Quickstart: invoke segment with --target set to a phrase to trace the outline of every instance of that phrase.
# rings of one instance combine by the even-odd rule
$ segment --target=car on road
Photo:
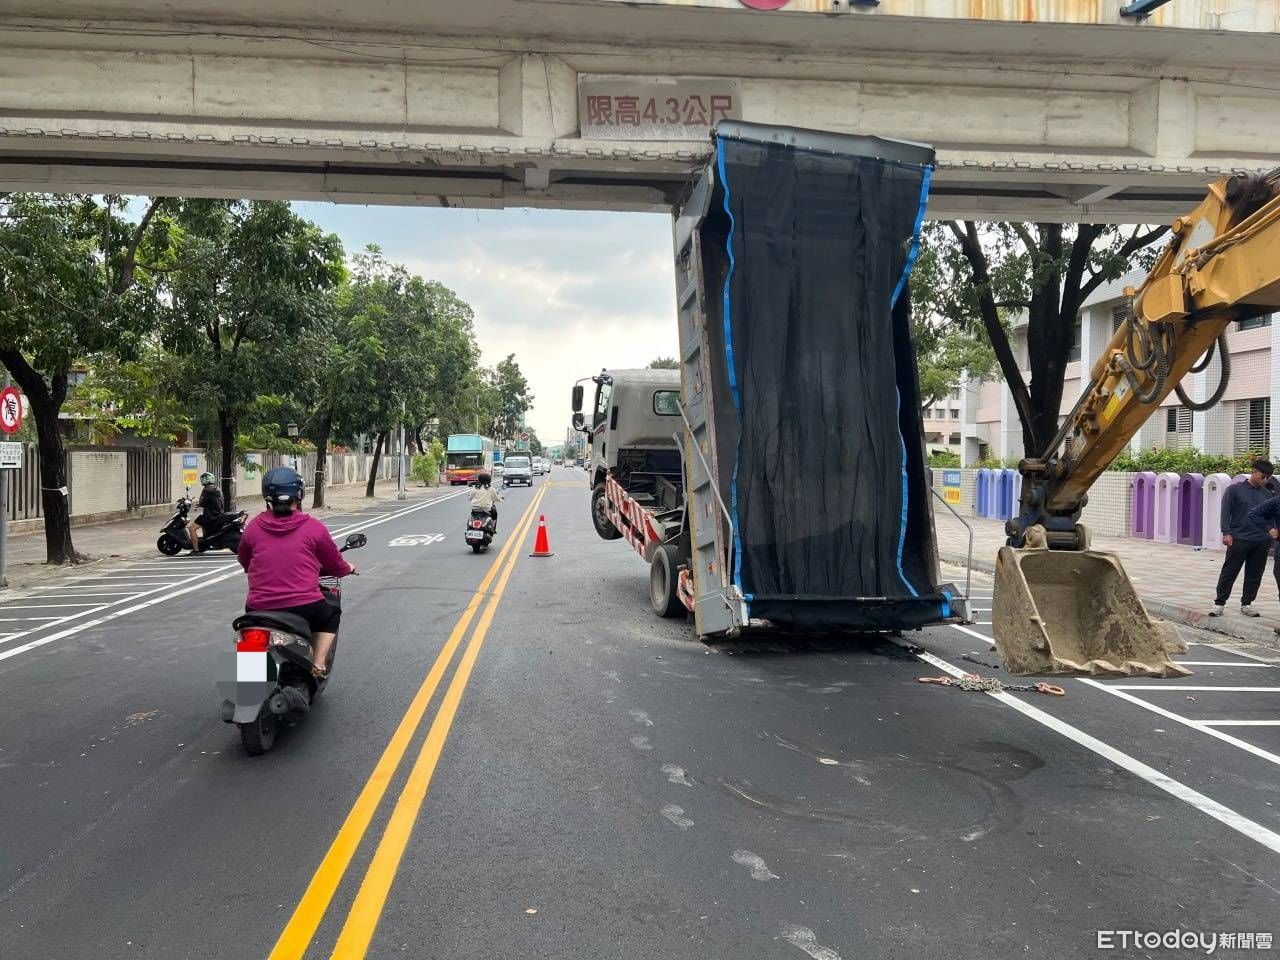
[[[532,472],[534,476],[542,476],[545,472],[545,465],[543,459],[540,457],[533,457],[531,461],[532,467]]]
[[[494,464],[492,474],[493,478],[501,478],[505,471],[504,462],[499,461]]]
[[[509,487],[518,483],[529,486],[533,486],[533,469],[531,457],[522,455],[512,455],[504,459],[503,487]]]

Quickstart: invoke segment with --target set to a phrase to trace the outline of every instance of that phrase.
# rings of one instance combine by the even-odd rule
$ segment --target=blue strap
[[[899,420],[899,430],[901,465],[901,502],[900,527],[896,557],[897,572],[901,580],[913,597],[920,596],[917,590],[907,578],[903,569],[903,559],[909,507],[909,484],[907,470],[907,454],[905,438],[901,430],[901,392],[895,387]],[[918,208],[914,224],[912,239],[904,266],[893,293],[892,304],[895,308],[899,298],[906,285],[918,254],[920,233],[925,213],[931,179],[932,167],[926,166],[923,171]]]
[[[730,285],[735,271],[733,244],[736,222],[730,207],[730,192],[725,165],[725,152],[723,140],[717,140],[717,168],[723,193],[723,208],[729,220],[729,228],[726,239],[726,249],[729,265],[722,291],[722,310],[723,330],[728,378],[734,405],[741,427],[742,409],[734,358],[731,313]],[[738,480],[741,443],[739,439],[735,457],[732,478],[730,511],[733,524],[734,556],[733,583],[741,590],[741,563],[742,555],[738,509]],[[749,602],[751,595],[743,594]]]

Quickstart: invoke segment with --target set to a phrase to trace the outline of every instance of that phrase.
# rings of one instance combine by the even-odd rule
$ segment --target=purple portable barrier
[[[1133,491],[1130,536],[1149,540],[1153,538],[1156,474],[1151,471],[1142,471],[1134,474],[1131,480],[1131,487]]]
[[[1173,543],[1177,540],[1179,517],[1180,475],[1172,472],[1159,473],[1156,479],[1153,533],[1154,540],[1164,543]]]
[[[980,468],[977,472],[975,482],[976,513],[980,517],[991,517],[992,485],[992,474],[995,472],[988,468]]]
[[[1181,475],[1180,484],[1177,538],[1179,544],[1201,547],[1204,543],[1204,509],[1203,498],[1204,476],[1198,473],[1190,473]]]
[[[1242,473],[1236,475],[1230,479],[1230,485],[1235,485],[1247,481],[1251,475],[1251,473]]]
[[[1017,505],[1015,494],[1015,487],[1020,476],[1017,471],[1009,468],[1005,468],[999,471],[997,486],[996,511],[994,515],[999,519],[1008,519],[1014,516]]]
[[[1227,487],[1233,482],[1231,477],[1223,473],[1215,473],[1205,477],[1203,487],[1203,544],[1206,549],[1222,550],[1220,521],[1222,497]]]

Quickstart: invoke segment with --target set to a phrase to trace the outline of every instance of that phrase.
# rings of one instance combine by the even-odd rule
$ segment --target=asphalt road
[[[126,601],[74,620],[24,623],[0,644],[0,956],[22,958],[461,957],[645,958],[1077,957],[1097,954],[1097,930],[1278,933],[1280,882],[1280,670],[1232,652],[1193,646],[1194,692],[1165,681],[1066,681],[1067,696],[967,693],[916,682],[949,666],[1001,675],[960,658],[993,659],[980,635],[943,627],[905,638],[918,652],[884,640],[761,641],[704,647],[681,621],[659,621],[648,609],[646,568],[623,541],[602,542],[592,532],[582,471],[560,469],[530,490],[509,490],[494,551],[474,557],[461,544],[465,499],[391,506],[333,521],[335,532],[373,522],[344,595],[344,620],[335,678],[313,712],[261,759],[244,756],[235,730],[219,721],[212,673],[243,595],[243,578],[211,557],[205,585],[186,568],[147,567],[134,582],[124,564],[60,594],[101,593]],[[535,515],[546,514],[554,557],[529,558]],[[1204,951],[1103,950],[1103,956],[1197,956]]]

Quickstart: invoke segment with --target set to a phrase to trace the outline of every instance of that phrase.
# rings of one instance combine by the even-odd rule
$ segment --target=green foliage
[[[679,363],[677,359],[673,357],[657,357],[648,364],[647,369],[660,369],[679,370]]]
[[[1125,449],[1107,468],[1114,471],[1137,472],[1142,471],[1209,474],[1224,473],[1232,476],[1250,471],[1252,460],[1267,457],[1266,450],[1253,451],[1235,456],[1205,454],[1193,448],[1144,451],[1134,454]]]
[[[1021,458],[1017,457],[1007,457],[1003,459],[999,459],[987,457],[979,460],[974,466],[981,469],[1017,469],[1019,465]]]
[[[440,461],[433,451],[425,454],[418,454],[413,457],[410,476],[414,481],[427,486],[433,486],[439,481]]]
[[[943,450],[934,450],[929,453],[928,462],[929,466],[935,468],[957,468],[961,466],[961,458],[959,454],[951,451]]]
[[[95,354],[90,359],[88,372],[83,382],[74,388],[64,408],[66,412],[84,424],[94,443],[109,443],[126,431],[143,438],[169,440],[191,429],[193,424],[189,411],[170,388],[175,360],[152,340],[143,346],[137,360],[123,360],[108,353]]]

